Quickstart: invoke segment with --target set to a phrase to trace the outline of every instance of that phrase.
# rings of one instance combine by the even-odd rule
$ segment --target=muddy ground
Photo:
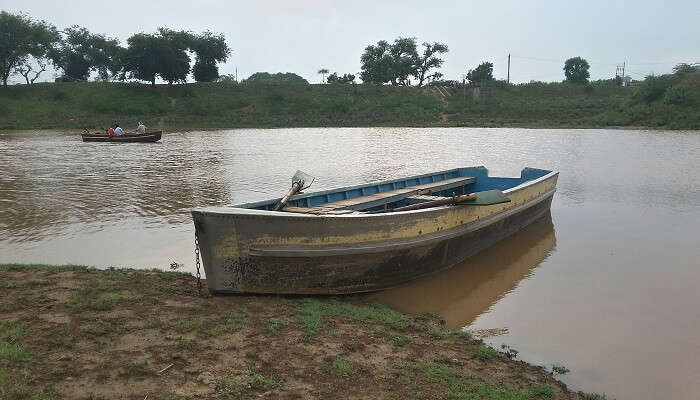
[[[98,270],[76,267],[5,265],[0,266],[0,400],[31,399],[168,399],[502,399],[580,399],[585,395],[571,392],[548,371],[513,359],[513,355],[491,349],[464,333],[447,332],[436,315],[406,316],[380,305],[368,303],[363,297],[317,298],[263,296],[198,296],[194,278],[187,274],[131,270]]]

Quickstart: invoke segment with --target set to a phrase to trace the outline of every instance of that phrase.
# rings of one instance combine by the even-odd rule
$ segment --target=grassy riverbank
[[[0,89],[0,129],[67,128],[71,129],[98,128],[117,120],[128,128],[143,120],[150,127],[162,127],[168,130],[223,128],[355,126],[505,126],[528,127],[609,127],[640,126],[677,129],[700,129],[700,72],[682,76],[664,76],[652,85],[620,87],[610,83],[594,83],[587,86],[558,83],[536,83],[524,85],[506,85],[501,82],[492,84],[484,101],[475,102],[471,90],[451,89],[450,95],[444,99],[427,95],[425,89],[364,85],[235,85],[204,83],[151,87],[147,85],[115,83],[46,83],[31,85],[16,85]]]
[[[604,399],[569,391],[547,371],[513,359],[486,346],[464,333],[447,332],[437,316],[410,317],[379,305],[365,303],[362,297],[312,298],[261,296],[198,297],[193,276],[178,273],[130,270],[97,270],[74,266],[0,265],[2,277],[0,303],[0,400],[146,398],[150,400],[284,398],[423,399]]]

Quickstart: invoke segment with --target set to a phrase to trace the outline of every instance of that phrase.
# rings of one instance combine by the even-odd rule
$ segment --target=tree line
[[[47,67],[49,63],[63,73],[62,80],[75,81],[87,80],[93,72],[101,80],[123,80],[130,78],[146,81],[154,85],[157,77],[169,83],[185,82],[190,71],[196,81],[205,82],[215,81],[219,76],[218,64],[227,60],[231,52],[223,35],[205,31],[198,34],[188,31],[178,31],[167,28],[159,28],[156,33],[137,33],[128,38],[126,47],[121,46],[118,39],[90,32],[85,28],[75,25],[61,31],[46,21],[35,20],[23,14],[14,14],[2,11],[0,15],[0,77],[5,87],[12,74],[22,75],[28,85],[33,83]],[[192,68],[190,54],[194,54],[195,60]]]
[[[205,31],[199,34],[162,27],[154,33],[137,33],[128,38],[126,47],[121,46],[118,39],[92,33],[85,28],[75,25],[62,30],[44,21],[35,20],[23,14],[14,14],[2,11],[0,15],[0,77],[5,87],[12,74],[21,75],[27,84],[33,84],[50,64],[63,73],[59,80],[84,81],[94,74],[101,80],[118,80],[135,79],[149,82],[154,85],[158,77],[169,83],[185,82],[190,72],[197,82],[220,81],[226,83],[238,83],[232,75],[219,76],[218,64],[226,61],[232,52],[223,35]],[[398,37],[392,42],[381,40],[366,47],[360,58],[361,66],[359,77],[364,84],[385,84],[420,87],[427,84],[456,84],[458,81],[444,81],[442,73],[438,71],[444,63],[442,56],[450,50],[446,44],[438,42],[424,42],[419,46],[416,37]],[[589,79],[589,63],[580,56],[566,59],[563,67],[565,79],[568,83],[585,84]],[[304,78],[292,73],[271,74],[264,72],[257,72],[243,82],[250,83],[308,83]],[[481,84],[494,80],[492,62],[485,61],[466,72],[464,83]],[[356,74],[332,72],[321,67],[322,82],[332,84],[355,84]],[[191,54],[196,59],[191,67]],[[687,68],[698,68],[689,64]]]

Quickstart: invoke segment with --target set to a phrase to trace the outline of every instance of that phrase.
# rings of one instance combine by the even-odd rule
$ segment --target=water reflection
[[[13,145],[11,151],[0,152],[0,164],[4,168],[0,180],[0,229],[6,241],[22,243],[41,241],[53,236],[79,234],[85,223],[113,224],[131,217],[139,217],[152,223],[157,220],[167,223],[189,222],[189,209],[201,203],[227,203],[230,199],[230,188],[227,181],[220,179],[224,174],[221,152],[213,148],[201,155],[197,146],[202,137],[166,137],[167,144],[123,144],[82,143],[78,135],[4,133],[0,141]]]
[[[184,270],[194,272],[193,237],[190,208],[262,200],[285,193],[296,168],[317,176],[313,191],[470,165],[485,165],[493,175],[518,176],[524,165],[560,170],[558,188],[552,204],[552,218],[556,226],[556,246],[552,219],[545,219],[472,258],[469,262],[439,275],[376,296],[409,313],[436,312],[446,317],[451,328],[467,325],[476,330],[508,327],[509,332],[492,340],[514,346],[524,360],[538,364],[563,363],[572,371],[563,378],[577,389],[634,399],[695,398],[699,392],[700,318],[698,222],[700,218],[700,136],[698,132],[619,130],[354,128],[172,132],[156,145],[81,143],[77,132],[44,131],[0,132],[0,262],[74,263],[97,266],[166,267],[173,261],[185,264]]]
[[[414,313],[434,312],[443,317],[449,329],[458,329],[466,326],[500,299],[517,287],[520,281],[529,277],[540,263],[547,259],[556,246],[555,232],[550,213],[510,237],[479,253],[463,263],[433,276],[372,295],[373,299],[405,312]]]

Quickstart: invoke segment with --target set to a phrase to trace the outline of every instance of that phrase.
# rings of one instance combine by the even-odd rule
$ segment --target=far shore
[[[193,132],[197,131],[206,132],[249,129],[254,130],[311,129],[352,129],[375,128],[400,129],[404,128],[408,129],[415,128],[423,129],[458,128],[481,129],[517,129],[540,130],[591,130],[636,131],[667,131],[670,129],[663,127],[637,126],[569,126],[561,125],[557,126],[537,125],[476,125],[472,126],[462,125],[443,125],[408,126],[394,125],[340,126],[280,126],[258,127],[211,127],[171,126],[167,127],[163,126],[147,127],[149,131],[161,130],[164,134],[173,133]],[[55,128],[46,128],[0,129],[0,133],[38,131],[49,131],[53,130],[68,131],[74,131],[78,135],[83,132],[83,129],[72,127],[57,127]],[[683,131],[700,132],[700,129],[684,129]],[[90,130],[99,132],[99,128]]]
[[[143,121],[147,127],[166,131],[259,128],[349,127],[422,127],[429,128],[452,127],[556,129],[623,129],[700,130],[700,108],[694,106],[700,87],[692,75],[687,78],[689,98],[684,104],[673,104],[658,100],[648,103],[637,95],[639,88],[618,86],[603,82],[579,85],[561,83],[516,85],[494,83],[485,96],[463,96],[460,88],[442,89],[440,97],[431,88],[401,87],[381,85],[317,84],[239,84],[203,83],[151,86],[134,83],[95,82],[18,85],[0,88],[0,130],[56,129],[97,130],[116,121],[128,129],[133,129],[138,121]]]

